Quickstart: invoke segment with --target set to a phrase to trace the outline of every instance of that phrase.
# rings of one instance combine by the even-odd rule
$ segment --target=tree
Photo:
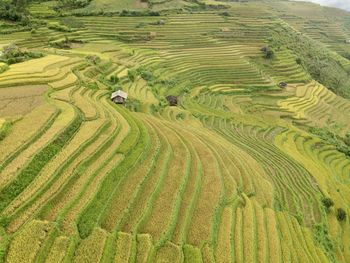
[[[119,81],[119,77],[117,75],[113,75],[110,77],[110,81],[115,84],[117,84]]]
[[[344,140],[345,144],[347,144],[350,148],[350,130],[345,136]]]
[[[270,59],[274,57],[274,51],[269,49],[269,50],[266,51],[265,56],[266,59]]]
[[[334,203],[332,199],[327,197],[323,197],[321,201],[327,210],[334,205]]]
[[[344,209],[340,208],[339,209],[338,207],[336,216],[338,221],[345,221],[346,219],[346,213]]]

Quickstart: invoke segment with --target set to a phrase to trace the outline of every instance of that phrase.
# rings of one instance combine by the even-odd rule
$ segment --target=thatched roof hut
[[[128,96],[129,95],[125,92],[121,90],[118,90],[114,92],[111,95],[111,100],[115,103],[119,104],[123,104],[127,98]]]
[[[178,102],[178,98],[176,96],[170,95],[166,97],[166,99],[168,102],[170,106],[177,106]]]

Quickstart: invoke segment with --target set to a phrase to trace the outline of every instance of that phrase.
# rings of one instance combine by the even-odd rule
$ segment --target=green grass
[[[8,204],[16,197],[30,184],[43,168],[47,162],[53,158],[64,146],[69,141],[79,128],[82,122],[81,117],[78,111],[75,118],[71,124],[49,144],[34,156],[30,163],[23,169],[19,173],[16,178],[3,188],[0,192],[1,199],[0,206],[1,211],[5,209]]]

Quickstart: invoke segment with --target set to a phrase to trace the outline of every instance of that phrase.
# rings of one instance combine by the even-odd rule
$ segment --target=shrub
[[[269,59],[273,58],[274,56],[274,52],[271,48],[266,46],[267,47],[263,47],[259,50],[262,52],[263,52],[264,56],[264,58]]]
[[[336,216],[338,221],[345,221],[346,219],[346,213],[344,209],[340,208],[339,209],[338,207]]]
[[[142,67],[141,67],[137,69],[137,73],[145,80],[148,81],[152,79],[153,77],[153,76],[152,72]]]
[[[346,145],[350,146],[350,132],[348,132],[345,136],[344,141]]]
[[[9,65],[25,61],[30,59],[43,57],[43,54],[39,52],[31,52],[24,50],[22,50],[17,46],[14,44],[10,44],[12,45],[5,46],[3,49],[2,55],[0,57],[0,62],[3,62]]]
[[[334,205],[334,203],[332,199],[327,197],[323,197],[325,198],[322,198],[321,202],[322,202],[324,206],[327,210]]]
[[[49,29],[54,30],[60,32],[72,32],[72,30],[68,27],[64,25],[60,25],[59,23],[49,23],[48,26]]]
[[[219,13],[219,15],[226,17],[227,17],[231,16],[229,12],[226,11],[224,12]]]
[[[101,61],[101,60],[98,56],[94,55],[87,55],[85,59],[90,63],[96,65],[100,63]]]
[[[90,4],[91,0],[59,0],[59,4],[58,4],[57,8],[67,9],[72,8],[82,8]]]
[[[131,99],[129,97],[127,101],[126,99],[125,107],[131,111],[138,112],[141,110],[141,101],[140,101],[136,99]]]
[[[110,81],[115,84],[117,84],[119,81],[120,80],[118,76],[117,75],[113,75],[110,77]]]
[[[270,59],[274,57],[274,51],[269,49],[268,49],[265,54],[265,58],[268,59]]]
[[[315,224],[313,227],[313,231],[314,239],[316,242],[322,249],[330,260],[330,262],[335,262],[335,246],[330,235],[328,231],[328,227],[324,224]]]
[[[133,70],[128,70],[128,77],[131,82],[133,82],[134,81],[136,76],[136,72]]]
[[[130,17],[147,16],[160,16],[160,13],[156,11],[148,11],[150,10],[144,11],[139,11],[127,10],[123,10],[120,14],[121,17]]]

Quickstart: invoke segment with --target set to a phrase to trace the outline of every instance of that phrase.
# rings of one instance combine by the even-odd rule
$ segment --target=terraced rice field
[[[296,61],[291,51],[281,50],[267,68],[256,62],[262,59],[261,49],[276,28],[290,19],[271,18],[267,10],[247,4],[228,3],[230,16],[223,15],[218,11],[203,11],[191,13],[170,13],[163,16],[121,17],[85,16],[79,17],[47,18],[49,22],[74,21],[71,32],[60,32],[42,25],[34,34],[8,34],[4,43],[16,43],[19,47],[44,52],[44,57],[12,65],[0,77],[0,262],[280,262],[350,262],[349,219],[337,220],[337,209],[341,208],[350,215],[350,158],[335,147],[308,131],[305,127],[328,128],[342,138],[350,129],[350,102],[313,80]],[[129,94],[127,105],[115,105],[110,100],[111,91],[118,88]],[[83,41],[70,49],[58,49],[47,45],[51,41],[59,41],[66,38]],[[51,16],[48,2],[41,10],[35,3],[30,10],[46,17]],[[178,95],[179,105],[171,108],[164,99],[168,95]],[[328,196],[335,204],[327,211],[322,202]],[[286,81],[289,87],[282,89],[278,87],[279,81]],[[175,1],[165,1],[158,4],[173,5]],[[119,76],[116,84],[110,76]]]

